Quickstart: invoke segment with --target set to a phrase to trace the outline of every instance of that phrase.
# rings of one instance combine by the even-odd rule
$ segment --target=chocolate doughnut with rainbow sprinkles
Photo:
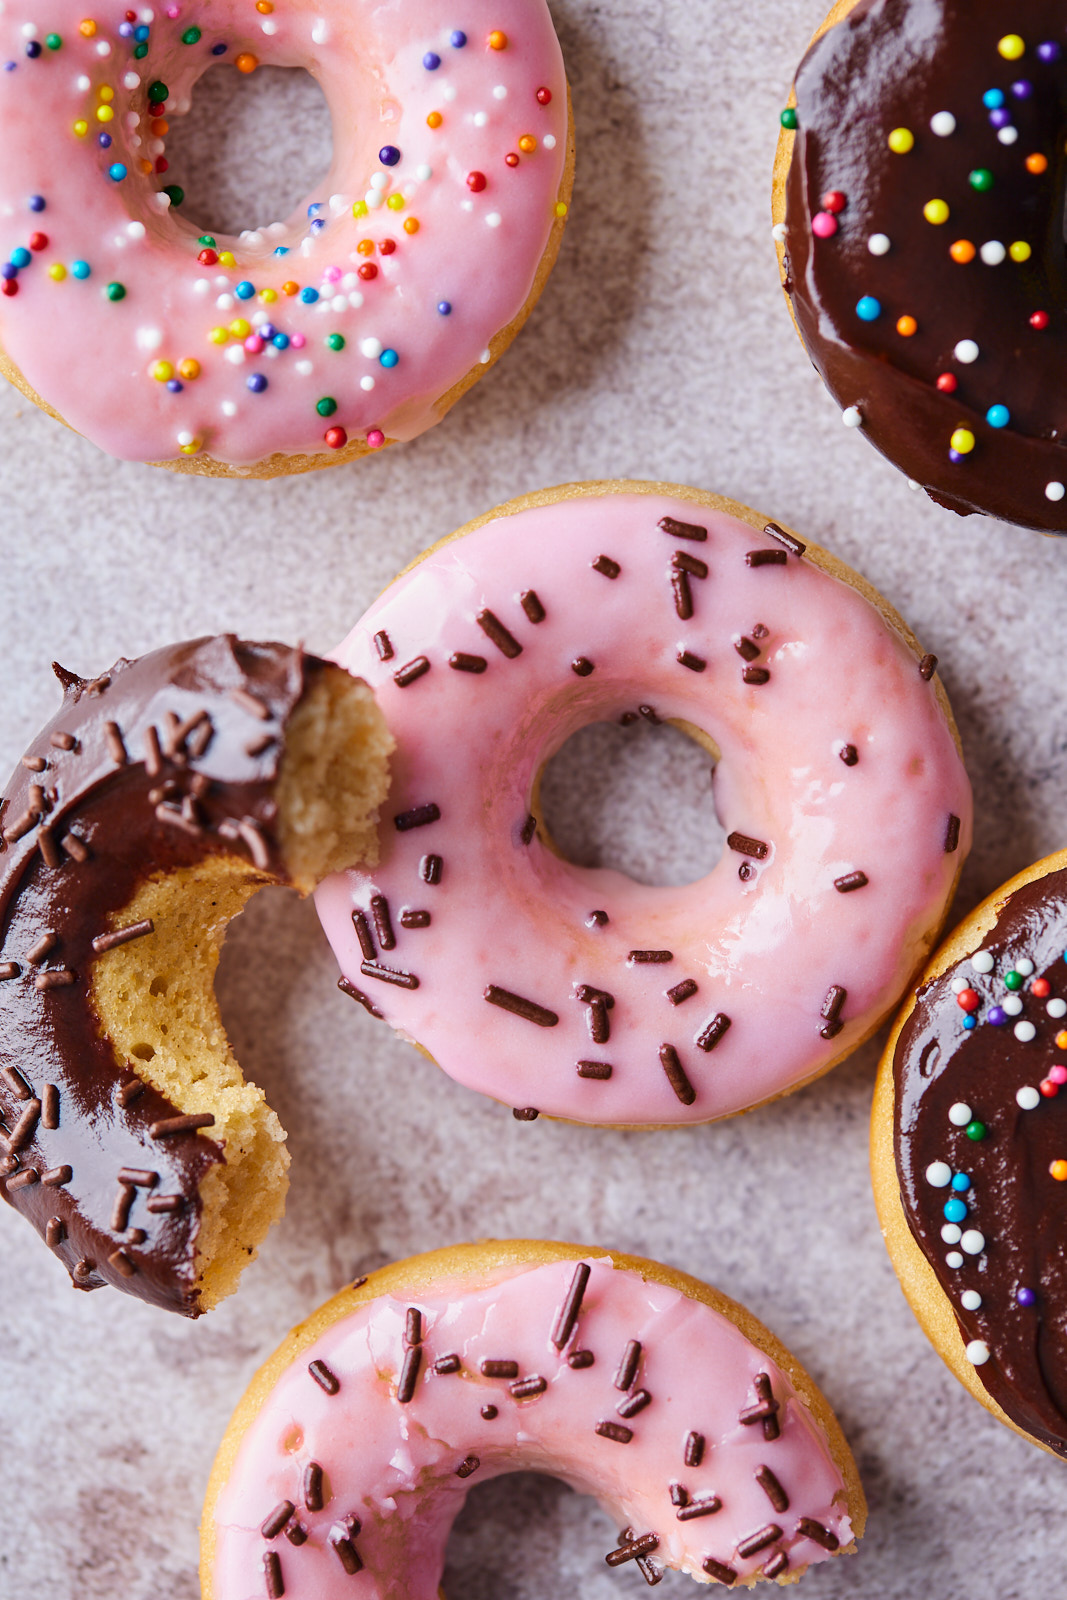
[[[307,893],[327,870],[376,855],[376,811],[387,791],[387,762],[392,743],[368,689],[337,667],[285,645],[248,643],[226,635],[166,647],[88,680],[56,667],[64,692],[61,710],[32,743],[0,799],[0,1194],[30,1221],[82,1290],[110,1284],[153,1304],[194,1317],[230,1292],[285,1202],[287,1158],[284,1132],[260,1089],[244,1080],[219,1016],[212,985],[226,926],[258,887],[279,882]]]
[[[956,929],[933,959],[896,1026],[880,1066],[872,1123],[872,1166],[876,1199],[891,1258],[916,1316],[951,1370],[994,1416],[1049,1450],[1067,1459],[1067,1259],[1063,1250],[1067,1215],[1067,851],[1037,862],[997,890]]]
[[[206,475],[269,477],[319,468],[413,438],[438,421],[512,341],[543,289],[561,242],[574,170],[568,91],[560,49],[545,0],[428,0],[388,6],[365,0],[184,0],[147,7],[73,0],[11,0],[0,9],[0,370],[33,400],[114,456]],[[167,138],[175,119],[191,114],[195,84],[212,68],[249,74],[261,65],[305,69],[321,84],[334,125],[334,157],[319,186],[287,217],[223,236],[186,219],[181,173],[168,168]]]
[[[876,1029],[932,949],[971,837],[971,794],[936,665],[885,600],[837,559],[748,507],[693,488],[617,481],[550,488],[498,508],[433,547],[384,591],[335,654],[373,687],[398,746],[378,865],[330,876],[315,900],[350,994],[430,1053],[447,1073],[532,1119],[539,1112],[589,1123],[652,1125],[715,1120],[779,1096],[826,1071]],[[700,881],[669,888],[638,884],[617,870],[582,868],[559,858],[538,802],[541,768],[574,732],[595,721],[635,724],[641,719],[675,721],[714,757],[713,793],[727,848]]]
[[[796,1580],[809,1566],[852,1551],[864,1528],[867,1509],[853,1458],[829,1405],[799,1363],[745,1308],[687,1275],[649,1260],[566,1244],[520,1240],[448,1247],[382,1269],[334,1297],[297,1327],[255,1375],[227,1430],[214,1466],[201,1524],[201,1581],[204,1600],[243,1600],[252,1594],[301,1600],[339,1600],[355,1592],[369,1600],[439,1600],[448,1535],[470,1489],[504,1473],[531,1470],[553,1474],[601,1501],[621,1531],[603,1556],[611,1569],[634,1565],[651,1586],[670,1568],[728,1587]]]
[[[1064,246],[1067,119],[1067,26],[1058,0],[858,0],[838,0],[801,63],[782,123],[774,177],[774,219],[785,289],[799,334],[849,426],[856,428],[939,504],[963,514],[977,511],[1051,534],[1067,534],[1067,264]]]

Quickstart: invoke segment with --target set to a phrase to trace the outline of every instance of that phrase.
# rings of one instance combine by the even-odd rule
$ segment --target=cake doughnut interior
[[[221,1022],[212,984],[226,927],[259,886],[280,882],[307,894],[324,873],[376,852],[375,816],[386,791],[390,739],[368,689],[337,668],[285,645],[245,643],[227,635],[170,646],[87,681],[59,668],[65,692],[61,711],[32,744],[4,793],[0,816],[0,1186],[86,1289],[110,1283],[155,1304],[196,1316],[228,1293],[284,1205],[288,1159],[284,1132],[260,1089],[244,1081]]]

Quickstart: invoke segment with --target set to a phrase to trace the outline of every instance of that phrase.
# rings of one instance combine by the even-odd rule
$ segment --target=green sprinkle
[[[334,351],[339,351],[345,348],[345,339],[343,335],[336,333],[332,333],[326,337],[325,342],[328,348]]]
[[[105,289],[106,298],[113,302],[118,302],[125,298],[127,291],[125,286],[119,282],[115,281],[108,284]]]
[[[334,414],[337,409],[337,403],[335,399],[331,397],[323,397],[316,404],[316,410],[319,415],[323,417],[328,417]]]
[[[780,112],[780,123],[782,127],[787,130],[795,130],[798,126],[798,117],[796,109],[792,107],[787,107]]]
[[[155,104],[163,104],[169,99],[169,90],[167,85],[157,80],[150,84],[147,91],[149,102]]]
[[[173,207],[177,207],[181,205],[185,197],[185,190],[178,185],[172,184],[163,187],[162,192],[169,196]]]
[[[979,192],[986,192],[993,187],[994,179],[992,172],[988,169],[975,169],[969,173],[969,182],[973,189]]]
[[[1014,970],[1010,970],[1005,974],[1004,981],[1006,988],[1012,991],[1016,991],[1022,988],[1024,980],[1021,974]]]
[[[192,45],[198,42],[202,37],[200,28],[194,27],[190,27],[183,32],[181,36],[181,42],[186,45]]]
[[[974,1142],[979,1142],[985,1138],[987,1133],[987,1125],[976,1119],[968,1123],[965,1129],[966,1136]]]
[[[62,45],[62,39],[60,35],[56,33],[49,33],[45,39],[46,46],[53,51],[60,49]]]
[[[198,243],[202,247],[215,249],[218,246],[215,237],[206,234],[199,237]]]
[[[135,59],[142,59],[147,55],[148,49],[147,43],[141,42],[134,46],[133,55]]]

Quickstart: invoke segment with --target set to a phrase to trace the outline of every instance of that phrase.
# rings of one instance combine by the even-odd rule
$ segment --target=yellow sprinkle
[[[998,41],[997,48],[999,54],[1006,60],[1013,61],[1018,59],[1025,53],[1025,42],[1019,34],[1009,34],[1004,36]]]
[[[99,99],[106,104],[110,103],[114,98],[114,89],[109,86],[105,85],[99,88],[98,93]]]
[[[114,119],[114,111],[111,106],[106,104],[98,107],[96,113],[97,120],[102,123],[107,123]]]
[[[67,275],[67,270],[65,266],[60,263],[55,263],[49,269],[49,275],[54,281],[59,282],[63,281]]]
[[[441,113],[437,111],[433,111],[427,115],[427,124],[430,128],[435,129],[441,126],[443,121],[443,117]]]
[[[420,225],[419,220],[413,217],[408,217],[404,222],[403,226],[406,233],[413,235],[419,231]]]
[[[386,203],[387,207],[394,211],[402,209],[405,203],[404,198],[401,194],[394,194],[389,196]]]
[[[518,141],[519,149],[525,153],[529,154],[536,150],[537,146],[537,141],[534,136],[526,134],[520,137]]]
[[[904,154],[910,152],[914,146],[914,135],[910,130],[902,127],[892,130],[888,136],[888,144],[891,151],[898,154]]]
[[[222,266],[227,267],[231,267],[235,266],[235,259],[231,251],[222,251],[219,256],[219,261]]]
[[[89,38],[93,37],[96,33],[97,29],[97,25],[95,21],[91,19],[85,19],[79,25],[79,31],[84,37]]]
[[[1024,262],[1028,260],[1032,253],[1031,247],[1026,241],[1015,241],[1009,247],[1009,254],[1012,260],[1016,262]]]
[[[199,362],[193,358],[186,358],[180,362],[178,369],[180,377],[188,381],[194,381],[200,374],[201,368]]]
[[[258,298],[265,304],[271,304],[277,301],[277,291],[271,288],[265,288],[259,292]]]
[[[155,363],[151,369],[151,374],[156,381],[165,383],[174,377],[174,370],[173,366],[170,362],[163,360]]]
[[[248,337],[251,332],[251,325],[245,318],[238,318],[231,322],[229,326],[229,331],[235,338],[244,339]]]
[[[210,341],[217,345],[221,345],[227,342],[229,336],[226,327],[218,326],[211,330],[208,337]]]
[[[368,208],[365,201],[360,200],[354,203],[352,209],[354,217],[359,218],[368,215]]]
[[[88,124],[84,119],[79,119],[73,123],[73,130],[76,136],[81,137],[86,137],[88,130]]]
[[[960,426],[952,434],[950,440],[950,447],[961,454],[971,453],[975,446],[975,435],[968,429]]]
[[[932,199],[924,205],[923,212],[925,218],[929,223],[938,225],[942,224],[948,220],[950,213],[949,207],[943,199]]]
[[[560,200],[554,207],[554,214],[559,218],[565,217],[568,213],[568,205]]]
[[[180,446],[181,453],[190,456],[195,455],[201,449],[203,440],[195,439],[191,443]]]

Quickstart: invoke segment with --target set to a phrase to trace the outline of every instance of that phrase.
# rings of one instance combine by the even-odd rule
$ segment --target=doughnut
[[[195,1317],[229,1293],[284,1204],[288,1161],[282,1128],[259,1088],[245,1082],[225,1036],[212,985],[226,926],[258,886],[281,882],[306,894],[323,873],[376,851],[375,810],[385,796],[390,739],[368,689],[331,664],[281,644],[248,643],[227,635],[171,645],[88,680],[57,666],[64,693],[61,709],[30,746],[0,800],[0,1194],[36,1228],[81,1290],[111,1285],[155,1305]]]
[[[878,1209],[891,1258],[916,1317],[952,1371],[992,1414],[1049,1451],[1067,1458],[1067,1267],[1063,1243],[1067,1142],[1067,1042],[1067,852],[1059,852],[1012,878],[969,915],[938,951],[901,1014],[880,1064],[872,1122],[872,1168]]]
[[[783,111],[774,182],[774,214],[784,286],[800,336],[843,416],[938,504],[962,514],[981,512],[1051,534],[1067,533],[1061,373],[1067,353],[1067,277],[1062,259],[1067,78],[1062,7],[1049,0],[1019,0],[1008,8],[994,0],[860,0],[838,0],[798,69],[789,106]]]
[[[470,1487],[512,1470],[546,1471],[600,1500],[623,1530],[605,1559],[612,1568],[634,1561],[652,1585],[667,1567],[728,1586],[769,1578],[792,1582],[810,1565],[854,1548],[867,1512],[855,1464],[829,1405],[794,1358],[741,1305],[683,1273],[640,1258],[540,1241],[491,1242],[439,1250],[383,1269],[336,1296],[295,1329],[254,1377],[227,1430],[212,1473],[202,1523],[201,1583],[204,1600],[244,1600],[250,1593],[327,1600],[351,1594],[358,1573],[360,1596],[436,1600],[448,1535]]]
[[[544,286],[561,241],[574,165],[563,61],[545,0],[426,0],[417,7],[339,0],[206,0],[102,11],[80,0],[52,0],[42,21],[27,0],[11,0],[0,17],[0,273],[0,367],[29,397],[114,456],[214,476],[269,476],[315,469],[415,437],[439,419],[511,343]],[[164,155],[170,122],[189,112],[195,83],[219,63],[249,74],[261,64],[305,69],[319,82],[331,113],[336,143],[330,172],[290,217],[228,236],[207,233],[181,210],[184,194]]]
[[[378,863],[326,879],[315,902],[351,994],[421,1046],[455,1079],[505,1102],[527,1120],[539,1112],[583,1122],[656,1125],[714,1120],[781,1095],[825,1071],[875,1029],[930,951],[971,838],[971,795],[936,666],[884,600],[839,561],[747,507],[691,488],[620,481],[562,486],[510,502],[444,540],[408,569],[365,614],[334,657],[372,686],[399,746]],[[717,763],[712,783],[727,847],[708,877],[681,888],[642,887],[616,871],[582,869],[558,858],[536,800],[542,766],[576,730],[596,720],[636,725],[639,718],[672,721],[705,743]]]

